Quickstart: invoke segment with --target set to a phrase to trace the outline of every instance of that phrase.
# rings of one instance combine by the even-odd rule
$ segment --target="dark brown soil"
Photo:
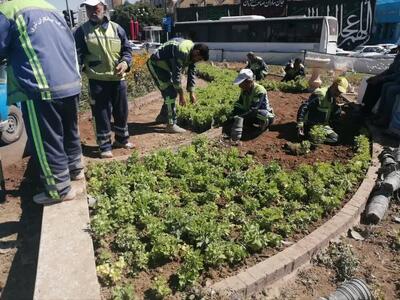
[[[30,299],[33,295],[39,240],[42,208],[33,204],[31,198],[38,184],[27,179],[34,168],[27,159],[6,169],[5,173],[7,188],[9,192],[7,201],[0,204],[0,294],[3,299]],[[352,142],[351,137],[356,127],[348,118],[344,117],[343,122],[346,130],[338,129],[343,138],[337,146],[322,146],[312,153],[304,156],[294,156],[286,154],[281,147],[288,141],[296,142],[295,118],[297,110],[301,102],[307,99],[309,94],[289,94],[278,92],[269,92],[268,95],[277,116],[271,130],[252,140],[244,141],[239,147],[242,152],[252,154],[257,160],[266,163],[272,159],[279,161],[287,168],[293,168],[302,163],[313,163],[317,161],[346,161],[352,154],[351,148]],[[130,106],[129,123],[130,140],[136,145],[136,149],[141,153],[148,153],[158,148],[175,145],[190,138],[196,134],[190,132],[180,135],[166,134],[163,130],[163,125],[154,123],[155,118],[160,110],[162,102],[160,98],[140,107]],[[90,112],[80,114],[80,128],[84,154],[88,158],[94,158],[98,156],[91,120]],[[135,281],[135,288],[142,296],[149,287],[150,281],[157,271],[140,273]],[[223,268],[210,272],[202,282],[206,284],[238,271],[243,265],[233,270]],[[264,259],[277,251],[266,250],[265,252],[249,259],[245,265],[252,265]],[[176,267],[177,263],[173,262],[161,268],[168,276]],[[132,151],[116,148],[113,152],[115,157],[127,155]],[[302,233],[297,238],[307,233]]]
[[[285,153],[283,146],[287,141],[297,142],[296,117],[298,108],[302,101],[307,100],[310,94],[305,93],[292,94],[272,91],[267,93],[276,115],[275,120],[269,131],[251,140],[243,141],[239,147],[241,152],[253,155],[256,159],[265,164],[272,160],[276,160],[286,168],[291,169],[295,168],[301,163],[312,164],[318,161],[324,162],[339,161],[344,162],[351,158],[353,154],[352,148],[354,136],[359,128],[350,117],[349,113],[343,115],[342,124],[338,130],[341,137],[340,143],[334,146],[322,145],[311,153],[303,156],[296,156]],[[162,103],[160,99],[138,108],[130,108],[129,126],[131,135],[130,140],[134,142],[139,153],[147,153],[161,147],[170,146],[192,137],[195,133],[189,133],[182,135],[163,134],[162,125],[153,122],[158,113]],[[287,240],[288,244],[277,249],[268,249],[247,259],[243,263],[232,268],[223,267],[206,272],[201,281],[205,285],[216,282],[221,279],[239,272],[243,269],[262,261],[280,251],[292,243],[300,239],[331,217],[327,215],[325,219],[315,223],[306,231],[297,233],[291,238]],[[170,262],[158,269],[139,273],[132,282],[139,299],[149,293],[153,277],[162,275],[167,279],[177,267],[177,262]],[[89,146],[95,149],[95,142],[92,127],[89,121],[90,113],[86,113],[81,116],[80,128],[82,140],[87,150]],[[128,150],[118,149],[114,151],[114,156],[130,154]],[[102,290],[105,295],[109,295],[110,290],[106,288]],[[93,151],[84,153],[90,156],[97,154]],[[180,295],[176,295],[173,299],[180,299]],[[348,199],[352,196],[348,194]]]
[[[35,193],[38,183],[27,178],[35,178],[32,174],[36,168],[28,157],[21,161],[8,167],[4,171],[4,175],[6,182],[7,199],[0,203],[0,299],[32,299],[34,290],[41,226],[42,207],[37,205],[32,202],[32,195]]]
[[[242,153],[250,154],[263,163],[275,160],[287,168],[294,168],[302,163],[312,164],[318,161],[324,162],[333,161],[347,161],[352,155],[353,138],[359,127],[349,115],[343,116],[338,132],[341,137],[339,144],[334,146],[321,145],[314,151],[306,155],[298,156],[287,154],[282,147],[288,142],[298,142],[296,126],[296,114],[301,102],[308,99],[309,93],[292,94],[273,91],[267,93],[276,115],[274,122],[269,131],[251,140],[243,141],[239,147]],[[163,101],[159,98],[139,108],[131,104],[128,124],[131,142],[133,142],[137,151],[142,154],[150,152],[160,148],[178,144],[193,137],[195,133],[189,132],[182,134],[169,134],[164,132],[164,125],[154,121],[160,110]],[[92,119],[89,111],[80,115],[80,132],[85,157],[94,158],[99,156],[93,131]],[[128,155],[133,150],[113,149],[114,157]]]
[[[287,142],[300,142],[297,136],[296,121],[297,111],[301,103],[309,98],[310,93],[305,93],[293,94],[273,91],[267,93],[276,116],[274,122],[271,126],[269,131],[254,139],[243,141],[239,147],[242,152],[252,155],[264,164],[274,160],[278,162],[283,166],[289,169],[295,168],[300,164],[313,164],[319,161],[322,162],[338,161],[343,162],[351,158],[353,153],[352,149],[354,136],[359,130],[360,124],[357,124],[351,116],[350,109],[345,106],[343,110],[347,112],[342,117],[340,124],[337,129],[340,139],[339,144],[334,146],[326,145],[319,145],[317,149],[305,155],[297,156],[286,153],[283,148]]]
[[[400,299],[400,239],[400,224],[394,221],[394,217],[400,217],[400,202],[392,202],[391,206],[384,220],[379,224],[374,226],[362,224],[356,227],[361,233],[367,239],[360,241],[347,237],[343,237],[342,242],[351,245],[355,258],[359,260],[359,265],[355,272],[354,277],[362,279],[367,283],[375,299],[382,299],[391,300]],[[279,296],[273,297],[268,297],[268,299],[295,300],[317,299],[324,296],[326,297],[341,284],[335,280],[335,274],[334,270],[314,264],[309,268],[299,272],[294,280],[289,281],[281,290]],[[268,294],[268,290],[255,296],[254,299],[266,299]]]

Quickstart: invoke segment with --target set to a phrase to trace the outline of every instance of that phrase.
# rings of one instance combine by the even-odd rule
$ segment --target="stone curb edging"
[[[226,292],[232,296],[232,299],[239,299],[236,297],[248,297],[253,294],[262,290],[269,285],[288,275],[311,260],[312,256],[318,251],[326,246],[330,241],[348,230],[353,224],[357,222],[360,215],[365,208],[367,202],[370,194],[374,187],[380,163],[377,157],[383,148],[376,142],[383,139],[383,138],[376,129],[369,126],[373,139],[372,150],[372,161],[365,178],[349,202],[334,216],[330,220],[296,243],[273,256],[235,275],[222,280],[212,285],[210,289],[216,292]]]
[[[101,300],[100,287],[97,278],[94,256],[94,250],[89,228],[89,211],[87,203],[86,187],[86,182],[83,178],[83,180],[72,182],[72,186],[77,190],[77,196],[75,200],[48,206],[44,206],[43,213],[35,287],[33,299],[38,300],[71,299],[92,300]]]

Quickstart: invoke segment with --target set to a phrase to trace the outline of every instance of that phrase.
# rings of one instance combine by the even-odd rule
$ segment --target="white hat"
[[[253,72],[249,69],[242,69],[234,81],[234,84],[238,85],[239,84],[246,80],[253,80]]]
[[[104,0],[86,0],[82,3],[81,3],[80,7],[81,7],[85,5],[91,6],[95,6],[101,3],[106,6],[107,6],[106,1]]]

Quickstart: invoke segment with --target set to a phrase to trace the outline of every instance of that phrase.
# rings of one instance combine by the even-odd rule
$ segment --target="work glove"
[[[303,122],[299,122],[297,125],[297,129],[299,137],[303,137],[304,135],[304,126]]]

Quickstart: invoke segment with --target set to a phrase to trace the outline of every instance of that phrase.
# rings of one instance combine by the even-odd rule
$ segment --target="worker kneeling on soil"
[[[336,102],[337,97],[346,92],[349,84],[346,78],[342,77],[338,77],[332,84],[330,87],[320,88],[315,90],[306,102],[302,103],[297,114],[297,127],[299,136],[303,137],[308,135],[311,128],[315,125],[325,125],[326,134],[325,143],[336,143],[338,140],[338,135],[332,128],[333,123],[339,119],[341,112],[340,108]]]
[[[287,64],[284,70],[285,70],[285,77],[281,80],[285,82],[287,81],[296,80],[296,77],[301,76],[299,77],[304,77],[305,75],[305,69],[301,59],[300,58],[296,58],[294,61],[294,64],[292,60]]]
[[[194,91],[195,81],[195,63],[202,61],[207,61],[209,57],[209,50],[207,45],[203,44],[195,44],[190,40],[186,40],[179,38],[175,38],[161,45],[150,57],[147,62],[148,69],[153,78],[155,83],[160,91],[164,100],[164,104],[156,120],[158,122],[167,122],[166,131],[170,133],[182,133],[186,131],[177,125],[176,109],[175,105],[176,97],[179,96],[179,104],[183,106],[186,105],[183,89],[181,85],[181,75],[184,69],[187,68],[187,90],[190,96],[191,103],[197,102]]]
[[[261,85],[255,82],[254,81],[254,73],[249,69],[242,69],[233,83],[240,86],[241,92],[239,99],[235,104],[231,119],[229,120],[225,130],[230,127],[231,138],[234,140],[238,140],[241,138],[242,134],[243,125],[249,126],[255,133],[259,134],[266,130],[272,123],[274,118],[273,110],[269,103],[266,89]]]
[[[255,55],[254,52],[249,52],[247,55],[248,62],[246,68],[251,70],[255,76],[256,81],[257,80],[262,80],[268,73],[268,67],[267,65],[261,57]]]

